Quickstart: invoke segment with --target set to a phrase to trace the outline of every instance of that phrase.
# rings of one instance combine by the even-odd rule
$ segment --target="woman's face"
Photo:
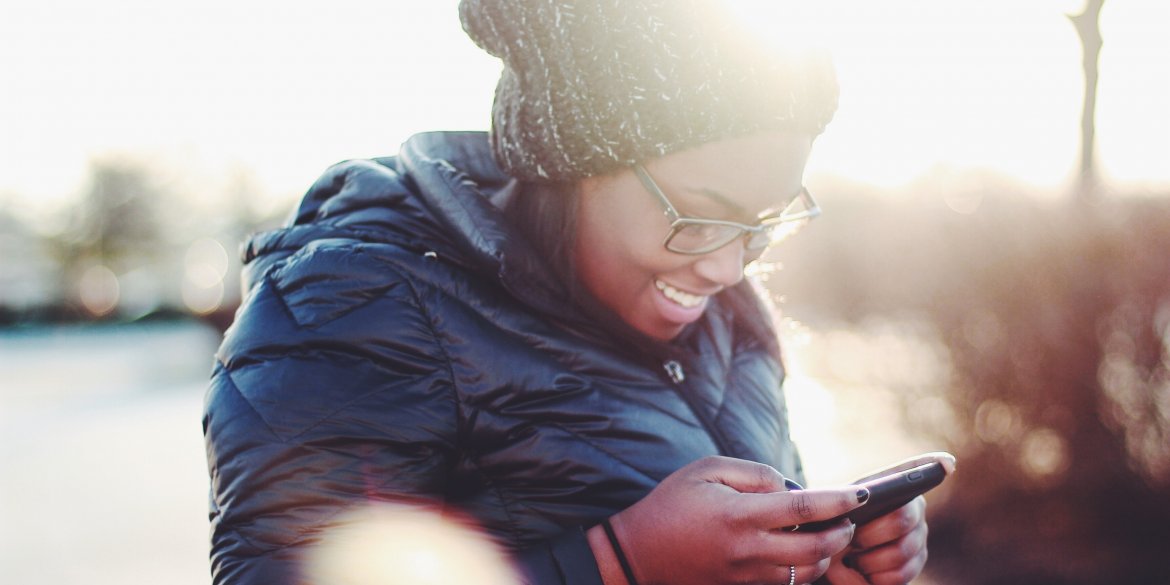
[[[695,256],[670,252],[662,245],[671,227],[660,200],[646,188],[630,168],[616,173],[583,179],[580,190],[575,258],[578,276],[592,294],[637,330],[656,339],[669,340],[678,335],[686,325],[700,318],[711,296],[742,280],[746,253],[742,238],[707,254]],[[760,213],[783,206],[801,191],[803,173],[812,142],[811,134],[793,131],[768,133],[716,142],[644,162],[644,167],[683,217],[728,220],[755,226]]]

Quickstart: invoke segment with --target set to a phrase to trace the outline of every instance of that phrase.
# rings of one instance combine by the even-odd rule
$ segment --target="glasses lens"
[[[667,248],[672,251],[690,254],[701,254],[715,250],[727,244],[741,236],[744,232],[739,228],[730,225],[699,223],[684,223],[677,226],[666,244]]]
[[[795,233],[805,224],[820,214],[820,209],[807,191],[803,191],[785,207],[782,212],[765,221],[757,229],[735,224],[687,218],[676,219],[674,227],[665,243],[667,249],[674,252],[688,254],[707,254],[747,235],[744,245],[751,259],[759,256],[763,250]]]

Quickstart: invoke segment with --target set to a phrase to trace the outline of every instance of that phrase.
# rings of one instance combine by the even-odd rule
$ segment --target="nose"
[[[696,274],[709,281],[727,287],[731,287],[743,279],[745,259],[745,248],[738,240],[697,258],[692,266]]]

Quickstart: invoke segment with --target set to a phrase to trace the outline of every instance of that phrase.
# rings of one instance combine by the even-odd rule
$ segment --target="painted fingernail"
[[[856,493],[857,502],[862,504],[868,501],[870,497],[870,491],[865,487],[859,489]]]
[[[790,479],[784,478],[784,484],[788,491],[798,491],[804,489],[800,484]]]

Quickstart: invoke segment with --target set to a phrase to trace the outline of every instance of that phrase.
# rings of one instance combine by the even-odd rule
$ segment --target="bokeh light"
[[[1121,305],[1100,325],[1104,355],[1098,369],[1098,380],[1104,395],[1103,417],[1123,435],[1131,465],[1153,483],[1170,483],[1170,301],[1164,301],[1148,315],[1137,303],[1132,302]],[[1149,356],[1147,346],[1153,343],[1161,350],[1157,356]]]
[[[1022,430],[1022,422],[1020,416],[1012,406],[1002,401],[994,399],[988,399],[979,405],[975,414],[975,430],[978,437],[986,443],[999,444],[1007,444],[1017,440]]]
[[[354,510],[341,519],[332,530],[326,532],[307,564],[308,582],[353,585],[440,585],[473,583],[479,585],[517,585],[520,581],[501,550],[488,538],[468,525],[425,510],[390,504],[372,504]]]
[[[103,265],[96,265],[89,268],[82,274],[79,285],[79,298],[85,310],[95,317],[101,317],[109,314],[117,308],[120,295],[120,290],[118,278],[111,269]]]
[[[197,314],[206,314],[218,309],[224,301],[225,289],[225,279],[229,266],[229,258],[223,245],[213,238],[201,238],[192,243],[187,249],[184,262],[184,277],[182,285],[182,298],[188,309]]]
[[[1059,475],[1065,471],[1068,466],[1068,456],[1066,442],[1059,432],[1051,429],[1039,428],[1028,432],[1021,443],[1020,448],[1020,462],[1023,469],[1035,479],[1051,482],[1059,479]]]

